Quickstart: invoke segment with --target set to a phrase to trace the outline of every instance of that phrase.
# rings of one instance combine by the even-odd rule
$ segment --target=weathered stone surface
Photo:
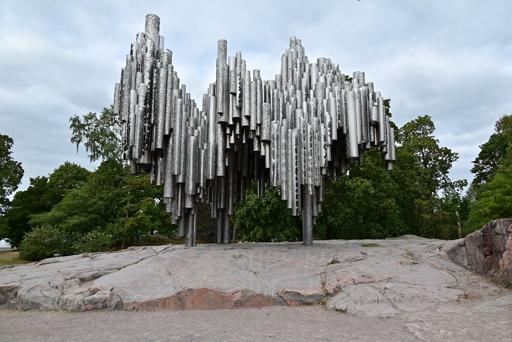
[[[446,252],[453,261],[458,264],[483,275],[492,277],[501,281],[512,283],[512,218],[495,220],[490,222],[481,229],[470,234],[463,239],[457,240],[445,247]]]
[[[443,251],[447,253],[448,257],[454,262],[459,265],[468,268],[468,263],[467,254],[465,244],[465,238],[460,238],[462,239],[453,240],[446,243],[443,247]]]
[[[355,241],[316,241],[313,246],[304,246],[298,243],[211,245],[201,245],[193,249],[175,245],[152,247],[135,247],[114,253],[96,253],[47,259],[41,262],[0,269],[0,307],[23,310],[56,310],[79,311],[99,310],[222,309],[260,307],[275,305],[325,305],[328,309],[359,315],[379,317],[413,312],[441,305],[455,304],[467,300],[493,300],[499,297],[512,295],[508,291],[450,261],[449,256],[455,243],[409,236],[394,239]]]
[[[184,289],[169,297],[143,301],[127,303],[123,308],[127,310],[144,310],[167,309],[225,309],[262,307],[276,305],[282,305],[283,301],[278,298],[255,293],[245,290],[235,290],[227,292],[222,292],[217,290],[205,288]]]

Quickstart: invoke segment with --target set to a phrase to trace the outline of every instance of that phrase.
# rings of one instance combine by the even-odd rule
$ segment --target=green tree
[[[118,219],[107,227],[108,230],[113,232],[117,242],[123,247],[132,243],[150,232],[156,231],[167,234],[174,232],[174,228],[170,223],[170,215],[165,212],[165,205],[162,199],[162,189],[150,183],[147,175],[139,175],[137,176],[128,176],[119,190],[120,196],[121,214]]]
[[[54,204],[58,203],[67,192],[71,190],[80,188],[86,183],[87,179],[91,172],[76,163],[66,162],[50,173],[48,180],[48,186],[51,192],[52,199]]]
[[[110,159],[101,163],[97,170],[88,176],[87,181],[83,186],[68,191],[59,203],[48,212],[32,216],[30,224],[37,227],[53,227],[44,231],[58,231],[58,236],[64,236],[66,240],[72,247],[62,250],[59,254],[65,254],[109,249],[117,246],[125,247],[134,243],[143,236],[154,230],[164,233],[170,234],[174,232],[174,228],[167,213],[161,197],[162,189],[150,183],[148,175],[131,176],[127,167],[117,160]],[[27,243],[23,242],[21,248],[25,247],[38,250],[36,238]],[[56,241],[63,240],[59,237]]]
[[[74,241],[69,235],[54,226],[39,226],[26,234],[21,244],[20,251],[20,256],[24,259],[34,261],[49,257],[56,255],[66,255],[75,253],[73,246]]]
[[[245,200],[238,205],[234,212],[233,218],[233,222],[237,230],[237,234],[242,241],[293,241],[298,240],[301,236],[301,230],[299,222],[291,214],[284,201],[282,201],[277,187],[266,189],[264,196],[260,199],[256,192],[256,188],[253,183],[247,192]]]
[[[108,160],[101,163],[97,170],[89,176],[86,183],[81,187],[73,189],[66,193],[60,202],[53,207],[51,211],[33,216],[30,222],[31,225],[37,226],[44,225],[55,226],[67,232],[72,233],[85,234],[114,221],[120,214],[120,199],[118,189],[122,186],[127,173],[125,168],[120,162],[113,160]]]
[[[26,232],[30,231],[31,228],[28,223],[30,219],[31,215],[47,211],[51,209],[52,203],[49,193],[47,177],[36,177],[30,179],[30,184],[26,191],[18,191],[15,195],[11,203],[9,208],[2,219],[3,223],[3,228],[0,232],[0,237],[7,239],[11,246],[18,248]]]
[[[512,217],[512,115],[502,117],[496,122],[495,131],[491,136],[487,142],[480,146],[481,149],[478,156],[475,160],[473,169],[471,170],[475,175],[472,185],[471,191],[468,197],[472,200],[469,206],[469,216],[465,226],[465,233],[469,233],[480,228],[490,220],[507,217]]]
[[[447,213],[446,210],[453,210],[452,206],[444,205],[448,195],[452,201],[454,198],[453,193],[460,193],[467,183],[465,180],[451,181],[449,174],[453,164],[458,158],[458,154],[447,147],[440,146],[438,139],[434,136],[435,126],[430,116],[426,115],[412,120],[399,129],[396,139],[399,145],[397,149],[397,161],[393,173],[393,177],[400,190],[398,194],[397,201],[400,208],[402,219],[413,234],[429,237],[444,237],[457,231],[457,220],[452,221],[456,212]],[[447,233],[445,225],[448,219],[451,232]]]
[[[122,141],[121,134],[122,128],[120,119],[118,115],[113,113],[112,107],[108,108],[104,108],[100,114],[89,112],[81,117],[77,115],[70,118],[70,128],[72,133],[71,142],[75,144],[78,150],[80,143],[84,145],[89,157],[91,161],[112,159],[121,160],[122,156]]]
[[[469,217],[465,229],[465,233],[469,233],[478,229],[488,222],[495,219],[512,217],[512,158],[508,157],[506,162],[495,172],[495,176],[486,183],[482,184],[476,195],[475,201],[471,204],[470,208]]]
[[[344,175],[337,180],[333,180],[326,185],[326,193],[323,205],[315,227],[315,235],[319,238],[333,239],[337,238],[350,239],[373,238],[382,238],[400,235],[405,232],[405,227],[399,216],[399,210],[396,200],[398,189],[386,168],[379,150],[374,149],[364,154],[362,165],[353,165],[348,175]]]
[[[442,196],[437,199],[437,207],[434,213],[434,221],[437,226],[437,233],[436,237],[446,239],[454,239],[462,237],[463,233],[464,223],[467,220],[469,212],[469,200],[467,196],[463,195],[463,190],[466,185],[466,182],[458,181],[460,182],[454,182],[454,187],[443,192]]]
[[[509,147],[512,143],[512,115],[505,115],[498,120],[495,125],[495,132],[490,137],[488,141],[480,146],[480,150],[478,156],[473,162],[473,167],[470,171],[475,175],[471,186],[477,187],[489,181],[494,175],[502,163]]]
[[[55,170],[47,177],[38,177],[30,179],[30,184],[27,190],[17,192],[14,197],[7,212],[2,219],[4,223],[0,235],[8,240],[13,247],[19,247],[24,235],[33,228],[29,223],[32,216],[41,213],[50,211],[54,205],[60,202],[64,195],[70,190],[79,188],[85,183],[90,172],[84,168],[76,164],[66,162]]]
[[[12,157],[12,153],[13,139],[9,136],[0,134],[0,215],[4,213],[8,206],[9,202],[9,196],[18,188],[24,173],[21,163],[16,161]]]

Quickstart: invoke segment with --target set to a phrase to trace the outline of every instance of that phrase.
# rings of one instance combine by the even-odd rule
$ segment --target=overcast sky
[[[100,110],[112,103],[114,82],[118,82],[123,61],[137,32],[143,31],[145,14],[152,13],[161,16],[161,35],[165,36],[165,46],[173,51],[173,60],[180,77],[197,100],[214,78],[217,39],[227,38],[229,55],[241,50],[250,69],[260,68],[264,79],[273,78],[280,68],[280,56],[287,47],[289,37],[295,35],[301,39],[311,61],[321,56],[329,57],[349,74],[356,70],[366,71],[367,80],[373,81],[385,97],[391,98],[393,119],[399,126],[419,115],[428,114],[434,118],[440,143],[461,154],[452,171],[452,178],[470,178],[471,162],[478,153],[478,146],[487,140],[493,129],[494,122],[503,114],[512,113],[512,1],[412,1],[383,0],[279,1],[104,1],[17,1],[0,0],[0,133],[14,137],[14,158],[22,162],[25,172],[22,189],[28,185],[29,177],[47,174],[67,160],[93,168],[83,152],[77,154],[74,146],[69,143],[68,119],[71,115]]]

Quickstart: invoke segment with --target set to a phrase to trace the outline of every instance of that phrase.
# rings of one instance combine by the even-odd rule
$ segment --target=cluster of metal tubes
[[[173,67],[171,51],[164,48],[164,39],[159,34],[160,18],[151,14],[146,16],[145,33],[139,33],[126,59],[126,66],[122,69],[121,82],[115,85],[114,112],[120,114],[123,124],[124,158],[130,162],[133,172],[149,171],[153,182],[164,187],[164,200],[173,222],[177,224],[179,235],[185,236],[186,246],[196,245],[196,232],[197,202],[209,202],[212,217],[217,219],[217,243],[229,243],[233,238],[229,220],[237,203],[243,201],[248,183],[256,181],[258,194],[263,196],[266,186],[277,186],[292,215],[301,216],[303,224],[303,243],[312,244],[314,221],[320,211],[324,193],[323,184],[326,178],[339,176],[347,172],[351,162],[360,160],[361,153],[372,147],[379,147],[390,170],[395,159],[394,133],[384,99],[371,82],[366,82],[364,72],[354,72],[352,77],[343,74],[339,67],[326,58],[320,58],[314,63],[309,62],[299,39],[290,38],[290,46],[281,57],[281,72],[272,80],[262,81],[259,70],[248,71],[240,52],[233,56],[227,57],[227,42],[219,39],[216,66],[216,79],[203,96],[201,107],[190,97]]]

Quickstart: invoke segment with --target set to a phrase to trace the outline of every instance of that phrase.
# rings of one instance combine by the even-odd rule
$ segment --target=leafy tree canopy
[[[301,236],[301,229],[299,223],[291,214],[284,201],[281,200],[279,189],[275,187],[267,189],[261,199],[256,192],[256,186],[252,184],[247,193],[245,200],[239,204],[234,213],[233,218],[233,222],[236,226],[238,238],[243,241],[293,241],[298,240]]]
[[[462,191],[467,184],[467,180],[458,180],[454,181],[450,178],[449,173],[453,164],[458,158],[458,154],[447,147],[440,146],[438,139],[434,137],[435,126],[430,116],[426,115],[417,118],[407,123],[398,130],[396,139],[399,144],[397,151],[397,160],[392,176],[399,189],[397,200],[403,221],[412,234],[429,237],[451,237],[457,229],[457,212],[462,211],[459,207],[462,203]]]
[[[7,212],[2,219],[4,223],[0,232],[0,236],[8,239],[12,246],[19,247],[24,235],[33,228],[28,224],[33,215],[49,211],[58,203],[68,191],[79,188],[85,183],[90,172],[84,168],[76,164],[66,162],[55,170],[47,177],[36,177],[30,179],[30,184],[27,190],[17,192],[14,197]]]
[[[475,175],[471,186],[477,187],[489,181],[494,175],[503,161],[503,159],[512,143],[512,115],[505,115],[498,120],[495,125],[495,132],[490,137],[488,141],[480,146],[480,151],[477,157],[473,162],[473,167],[470,171]]]
[[[172,234],[175,228],[171,223],[169,215],[165,211],[165,206],[162,200],[162,189],[150,183],[148,175],[132,176],[121,162],[112,159],[102,162],[96,171],[90,174],[83,186],[69,190],[64,196],[60,202],[47,212],[32,216],[30,224],[37,227],[52,227],[65,236],[68,241],[72,241],[72,248],[63,249],[62,253],[78,252],[109,249],[115,246],[125,247],[132,244],[145,235],[155,230],[165,234]]]
[[[461,193],[467,183],[463,180],[452,180],[449,175],[452,165],[458,158],[458,154],[446,147],[441,146],[435,135],[435,126],[430,116],[420,116],[396,129],[397,157],[393,171],[387,171],[380,151],[376,149],[368,151],[362,158],[360,162],[354,161],[349,173],[327,183],[321,212],[316,221],[314,232],[316,238],[323,239],[342,238],[346,239],[381,238],[407,234],[441,238],[453,238],[459,235],[461,222],[468,216],[468,201]],[[247,200],[238,207],[234,216],[235,222],[242,232],[244,239],[259,241],[280,240],[274,235],[280,231],[274,224],[286,228],[294,221],[286,222],[279,221],[291,216],[277,194],[267,194],[270,198],[259,199],[253,189],[247,196]]]
[[[78,150],[80,144],[83,144],[91,161],[114,159],[121,160],[122,156],[121,122],[119,116],[113,113],[112,107],[103,110],[100,114],[89,112],[81,117],[77,115],[70,118],[70,128],[72,133],[71,142],[75,144]]]
[[[327,184],[325,200],[315,228],[315,234],[320,238],[332,239],[337,238],[349,239],[368,238],[382,238],[399,235],[405,233],[405,227],[399,215],[399,210],[396,200],[398,189],[386,168],[379,150],[374,149],[364,154],[362,165],[353,165],[349,174]]]
[[[495,133],[491,135],[488,141],[480,146],[481,150],[478,156],[475,160],[473,169],[471,170],[475,175],[470,194],[469,217],[466,224],[465,232],[469,233],[480,228],[489,221],[495,219],[508,217],[512,217],[512,115],[507,115],[499,119],[496,124]]]
[[[475,201],[471,204],[469,216],[466,226],[466,233],[469,233],[480,228],[489,221],[500,218],[507,218],[512,217],[512,158],[509,157],[507,161],[495,172],[495,176],[485,183],[481,185],[476,195]]]
[[[9,203],[9,196],[15,192],[21,181],[24,172],[21,163],[16,161],[12,157],[12,153],[13,139],[9,136],[0,134],[0,214],[4,213]]]

